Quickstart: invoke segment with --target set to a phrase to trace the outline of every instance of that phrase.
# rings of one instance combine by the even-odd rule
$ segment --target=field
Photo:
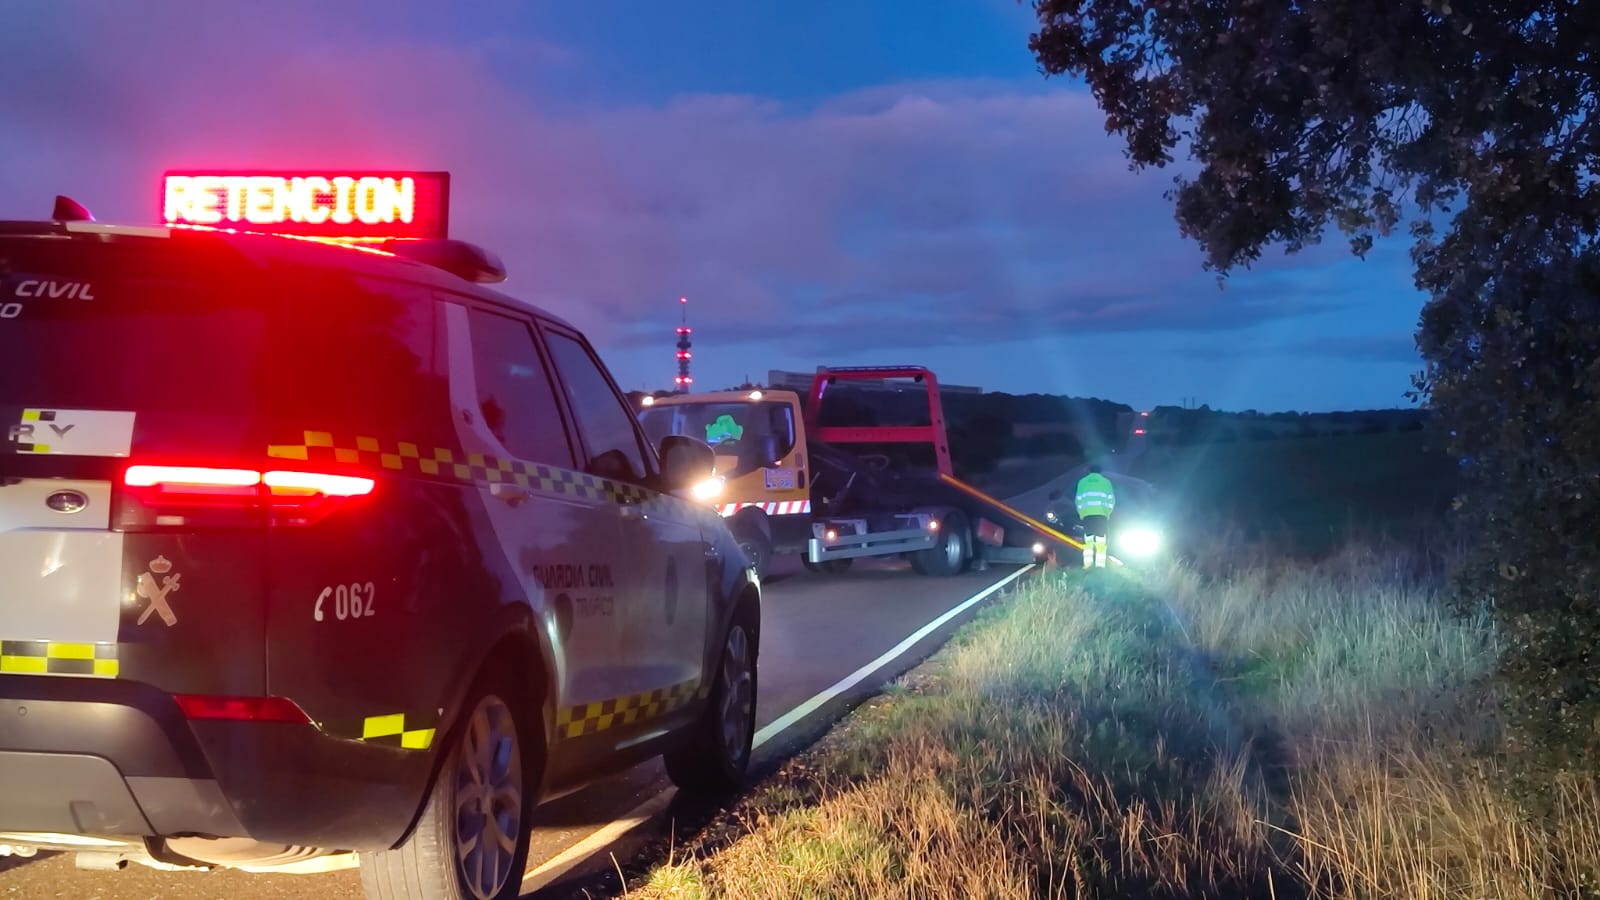
[[[1197,550],[1217,545],[1219,537],[1306,556],[1326,555],[1353,538],[1377,544],[1391,538],[1432,539],[1455,491],[1454,466],[1418,431],[1394,431],[1375,434],[1339,434],[1179,446],[1154,446],[1126,463],[1115,456],[1103,457],[1110,471],[1120,470],[1153,484],[1163,499],[1164,517]],[[971,479],[976,486],[998,497],[1012,497],[1058,477],[1084,462],[1078,457],[1012,458]]]
[[[1392,559],[1352,550],[1313,568],[1253,568],[1217,581],[1182,565],[1148,576],[1057,574],[1010,597],[892,693],[872,704],[662,865],[633,876],[634,897],[820,898],[1247,897],[1545,898],[1594,896],[1600,884],[1600,788],[1593,778],[1562,783],[1557,808],[1544,819],[1523,811],[1498,787],[1506,765],[1483,680],[1499,649],[1487,619],[1447,616],[1433,591]]]
[[[1497,728],[1492,671],[1503,647],[1488,617],[1446,611],[1440,554],[1417,555],[1401,544],[1346,543],[1305,558],[1258,537],[1144,571],[1050,572],[990,608],[937,655],[709,825],[623,875],[638,898],[1020,898],[1024,897],[1465,898],[1600,898],[1600,783],[1593,774],[1558,781],[1550,807],[1530,811],[1503,788],[1518,761]],[[1292,441],[1262,442],[1198,460],[1149,458],[1193,497],[1262,511],[1289,500],[1312,510],[1409,508],[1385,494],[1434,497],[1403,478],[1410,463],[1399,444],[1355,443],[1410,435],[1375,435],[1277,458],[1250,454]],[[1271,533],[1283,539],[1345,540],[1339,522],[1308,517]],[[1304,480],[1336,493],[1322,497],[1295,486]],[[1418,468],[1411,478],[1438,477],[1437,469]]]
[[[1455,490],[1454,469],[1442,454],[1431,449],[1423,431],[1365,434],[1350,434],[1206,444],[1194,447],[1153,447],[1130,466],[1131,473],[1160,486],[1165,494],[1176,499],[1179,515],[1226,529],[1249,541],[1270,543],[1314,555],[1328,553],[1352,538],[1376,543],[1388,536],[1410,536],[1439,522]]]

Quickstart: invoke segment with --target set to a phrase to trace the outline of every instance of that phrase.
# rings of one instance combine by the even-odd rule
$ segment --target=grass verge
[[[1258,566],[1215,579],[1181,566],[1143,578],[1114,572],[1052,574],[1012,593],[961,632],[950,646],[882,698],[861,710],[662,864],[630,881],[632,896],[745,898],[1298,897],[1590,897],[1600,879],[1600,793],[1593,778],[1565,782],[1555,811],[1538,818],[1517,807],[1497,786],[1504,768],[1485,680],[1499,648],[1486,618],[1453,619],[1410,565],[1350,551],[1314,569]]]

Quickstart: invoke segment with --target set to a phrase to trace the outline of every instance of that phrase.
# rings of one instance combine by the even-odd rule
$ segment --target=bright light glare
[[[691,492],[695,499],[705,501],[713,499],[722,493],[725,480],[723,476],[717,475],[699,482],[692,487]]]
[[[656,402],[654,397],[647,395],[642,398],[641,404],[646,407],[653,406]]]
[[[1137,558],[1147,558],[1154,555],[1160,551],[1162,542],[1160,533],[1150,528],[1137,527],[1128,529],[1120,535],[1119,548],[1126,555]]]
[[[124,484],[134,487],[151,487],[159,484],[216,487],[248,487],[260,484],[263,476],[254,470],[175,466],[132,465],[125,471]]]
[[[298,493],[313,494],[320,493],[328,496],[345,497],[366,495],[373,491],[376,482],[371,478],[287,471],[267,471],[262,476],[262,481],[275,493]]]
[[[750,400],[755,401],[761,400],[763,396],[763,392],[759,390],[755,390],[750,393],[749,398]]]

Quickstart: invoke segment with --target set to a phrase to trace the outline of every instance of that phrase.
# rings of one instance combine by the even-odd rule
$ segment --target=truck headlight
[[[1162,536],[1159,531],[1146,527],[1134,527],[1125,530],[1119,535],[1118,548],[1121,553],[1133,558],[1148,558],[1160,552],[1162,545]]]
[[[708,501],[721,495],[725,481],[724,476],[716,475],[695,484],[691,489],[692,496],[697,500]]]

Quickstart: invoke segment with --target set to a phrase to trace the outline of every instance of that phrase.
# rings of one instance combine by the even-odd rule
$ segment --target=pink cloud
[[[1092,99],[1080,91],[980,81],[883,85],[799,109],[762,97],[696,94],[664,104],[561,113],[537,101],[540,67],[571,64],[571,54],[533,38],[493,37],[464,45],[413,37],[430,14],[407,8],[395,28],[374,34],[348,25],[307,33],[325,7],[290,3],[270,17],[143,5],[102,7],[83,21],[0,38],[0,78],[15,86],[49,73],[48,91],[9,91],[0,104],[0,147],[9,163],[0,174],[0,201],[8,218],[41,214],[54,192],[72,193],[107,218],[142,220],[154,215],[154,183],[162,168],[181,165],[278,166],[329,164],[451,169],[454,177],[453,227],[458,236],[490,246],[508,262],[511,292],[561,313],[613,348],[658,340],[675,296],[691,296],[695,317],[783,352],[808,353],[827,340],[865,348],[1016,339],[1051,327],[1071,331],[1239,327],[1302,310],[1266,297],[1221,297],[1172,223],[1165,173],[1132,176]],[[1344,258],[1319,257],[1273,266],[1330,265]]]

